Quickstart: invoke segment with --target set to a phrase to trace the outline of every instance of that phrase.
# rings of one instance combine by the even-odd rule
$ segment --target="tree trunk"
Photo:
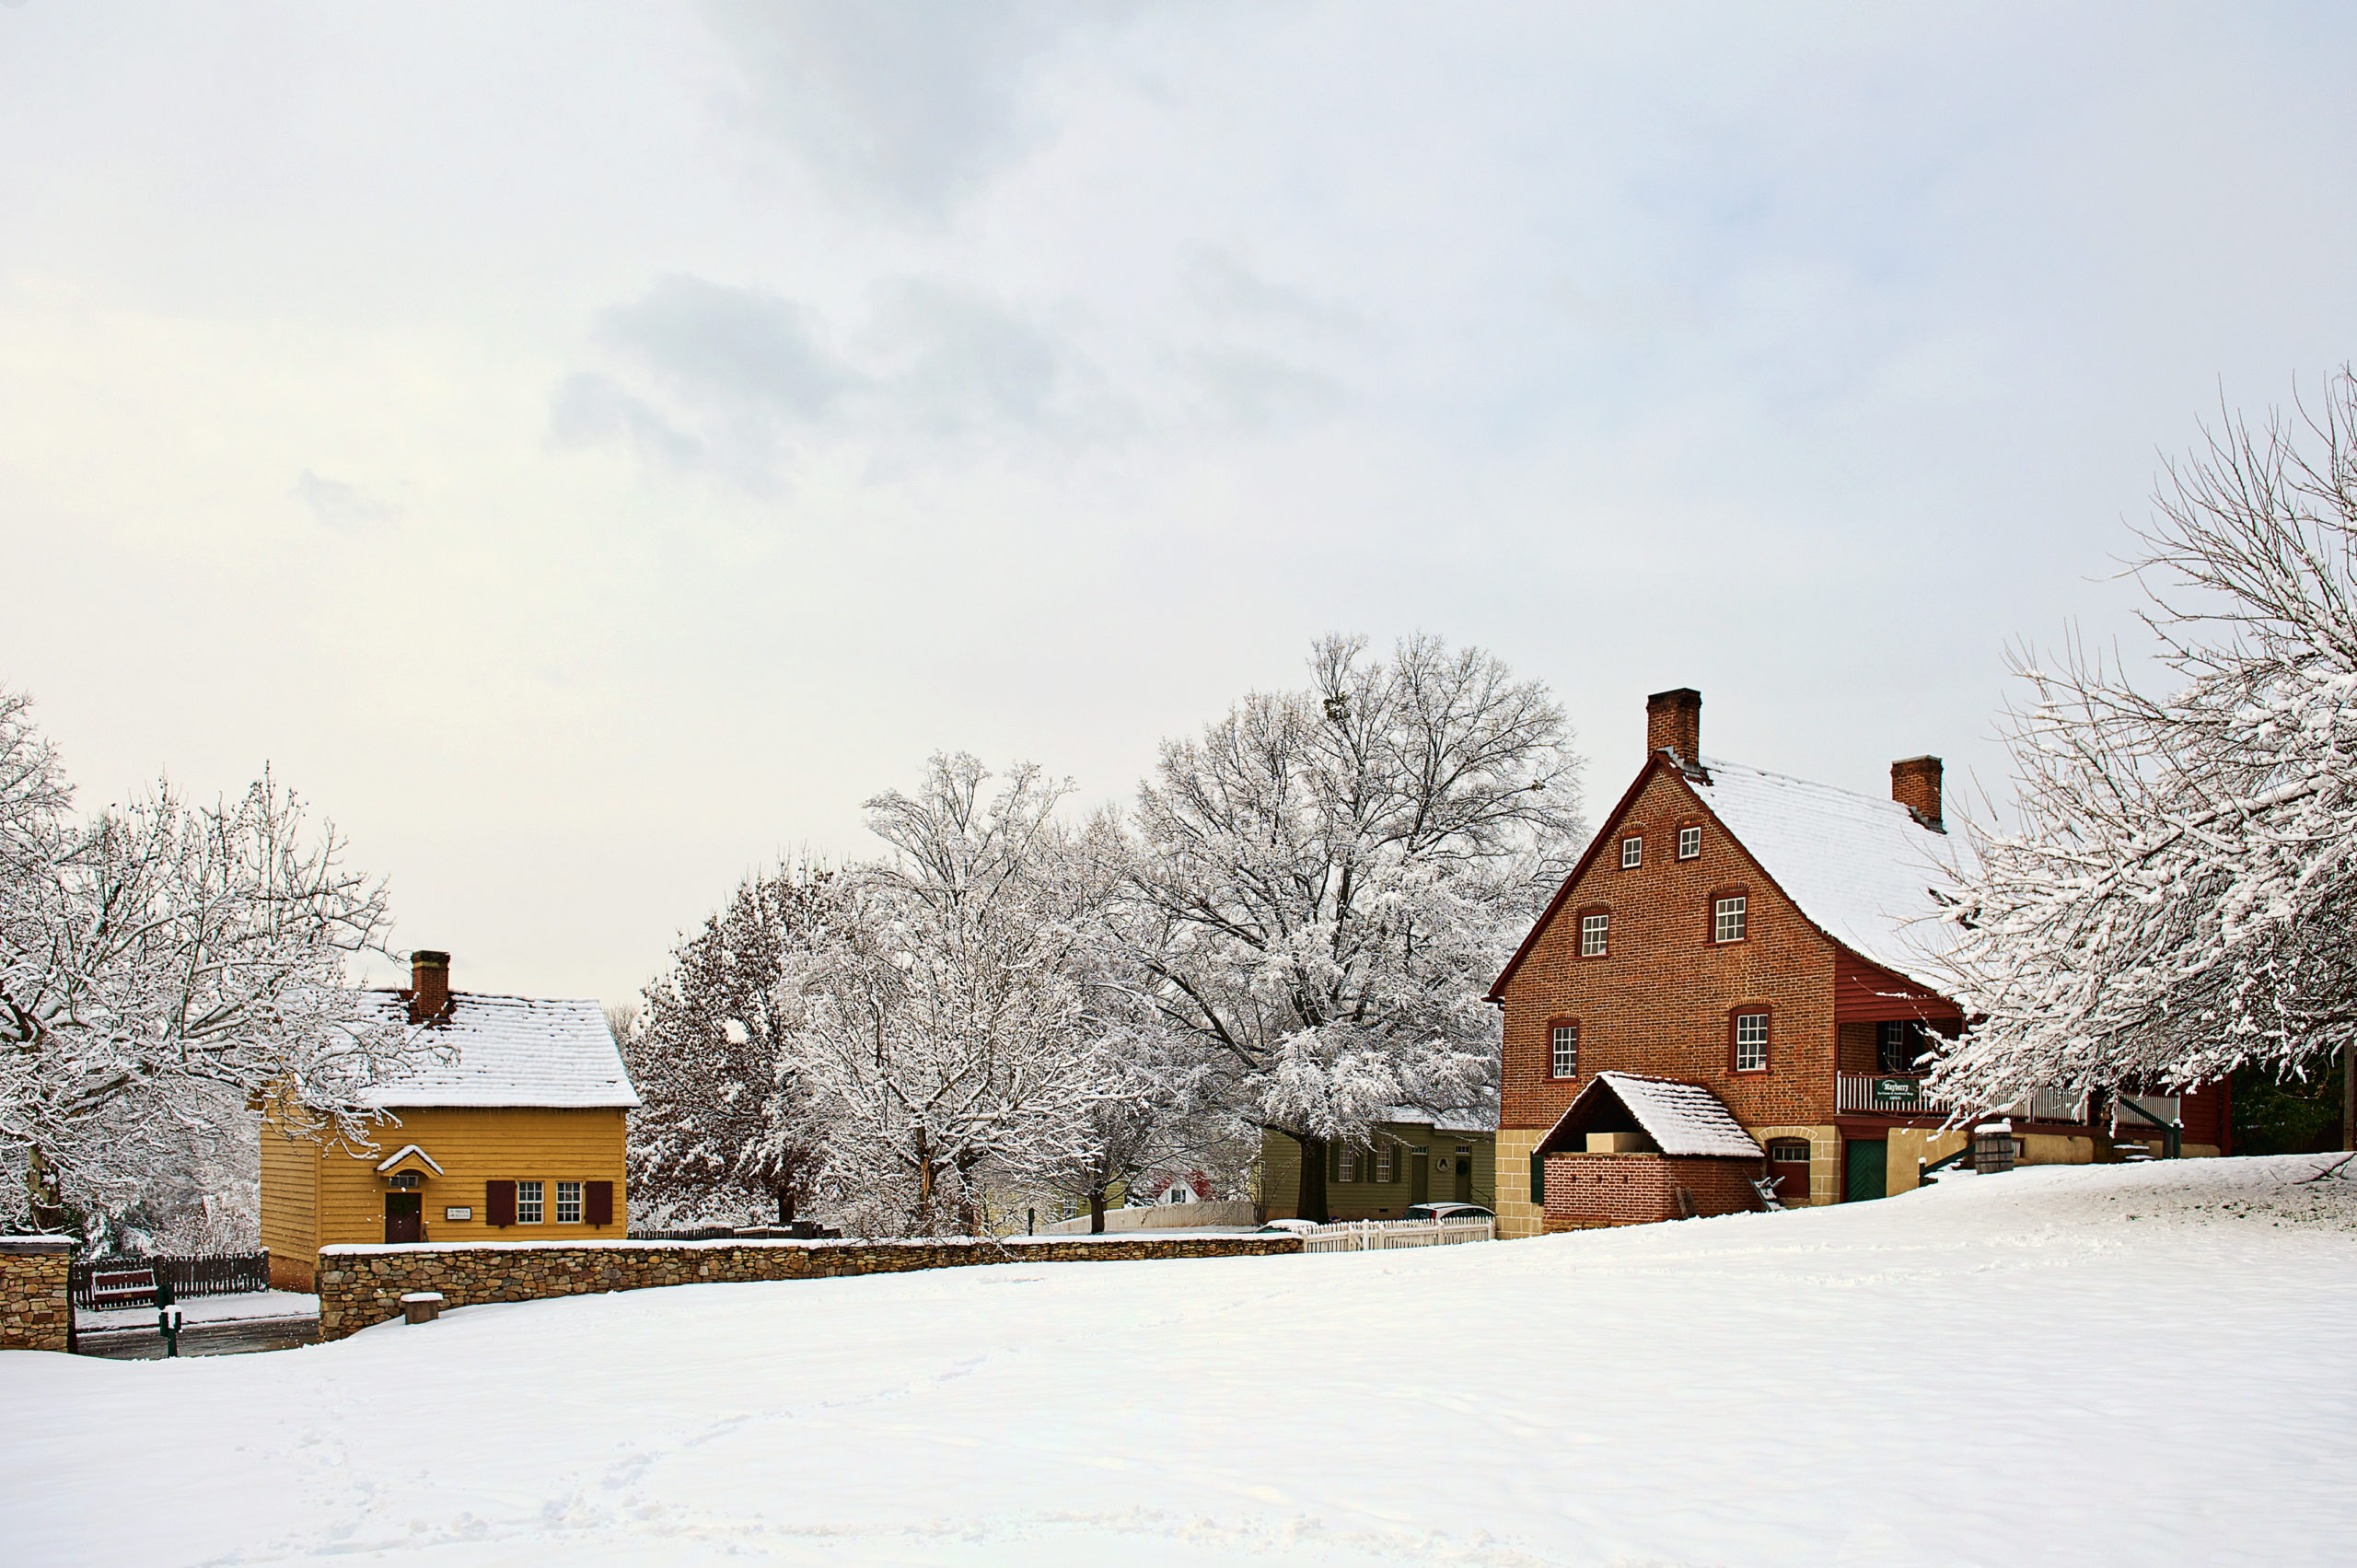
[[[2344,1084],[2343,1090],[2342,1146],[2343,1151],[2357,1151],[2357,1043],[2343,1046]]]
[[[1296,1213],[1299,1217],[1321,1224],[1329,1223],[1326,1180],[1327,1140],[1287,1132],[1298,1145],[1300,1152],[1300,1172]]]
[[[1092,1184],[1089,1194],[1091,1234],[1104,1234],[1107,1199],[1108,1181],[1100,1179]]]
[[[35,1145],[29,1151],[27,1178],[29,1205],[33,1229],[38,1232],[52,1232],[62,1228],[65,1217],[62,1198],[59,1174],[39,1146]]]
[[[795,1219],[795,1194],[791,1183],[779,1186],[775,1191],[778,1225],[782,1226],[791,1225]]]

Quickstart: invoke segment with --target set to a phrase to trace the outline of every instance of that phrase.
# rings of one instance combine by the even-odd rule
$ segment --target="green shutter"
[[[1543,1149],[1535,1149],[1530,1156],[1530,1180],[1531,1191],[1530,1200],[1533,1203],[1543,1207],[1545,1201],[1545,1156]]]
[[[1339,1183],[1341,1175],[1340,1156],[1340,1142],[1329,1142],[1327,1145],[1328,1165],[1327,1177],[1329,1183]]]

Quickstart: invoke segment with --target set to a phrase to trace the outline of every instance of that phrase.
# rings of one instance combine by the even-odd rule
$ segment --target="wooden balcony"
[[[1837,1109],[1847,1114],[1879,1114],[1898,1117],[1943,1116],[1951,1109],[1950,1101],[1926,1094],[1922,1074],[1861,1074],[1837,1073]]]

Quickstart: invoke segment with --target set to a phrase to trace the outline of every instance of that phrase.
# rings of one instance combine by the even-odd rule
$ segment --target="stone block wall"
[[[1684,1187],[1694,1198],[1698,1217],[1755,1211],[1762,1205],[1748,1182],[1763,1169],[1757,1160],[1651,1155],[1551,1154],[1546,1159],[1546,1229],[1550,1232],[1670,1220],[1681,1217],[1676,1190]]]
[[[69,1349],[73,1315],[69,1286],[73,1243],[64,1237],[0,1237],[0,1350],[44,1350],[63,1353]]]
[[[319,1338],[327,1342],[401,1316],[400,1295],[412,1291],[439,1291],[447,1307],[685,1284],[835,1277],[970,1265],[1224,1257],[1300,1252],[1300,1238],[1288,1236],[1164,1237],[1132,1233],[1105,1237],[904,1242],[754,1240],[689,1242],[487,1243],[330,1247],[319,1255]]]

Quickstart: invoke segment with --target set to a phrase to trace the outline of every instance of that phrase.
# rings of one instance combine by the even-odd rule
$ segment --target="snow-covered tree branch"
[[[1142,842],[1126,884],[1122,920],[1135,959],[1154,976],[1162,1022],[1217,1064],[1225,1102],[1242,1121],[1295,1138],[1303,1146],[1301,1214],[1323,1215],[1324,1148],[1332,1140],[1363,1141],[1395,1106],[1446,1112],[1494,1104],[1498,1028],[1485,990],[1582,842],[1574,757],[1562,711],[1538,681],[1519,681],[1492,656],[1420,636],[1401,643],[1388,660],[1368,658],[1364,639],[1329,635],[1313,647],[1309,690],[1250,695],[1196,739],[1165,743],[1155,777],[1142,789],[1135,819]]]
[[[2137,566],[2172,691],[2161,697],[2138,690],[2117,667],[2073,645],[2056,667],[2016,656],[2028,692],[2006,726],[2019,785],[2016,831],[1977,833],[1979,865],[1951,915],[1964,930],[1955,958],[1967,1004],[1984,1016],[1938,1067],[1939,1082],[1968,1103],[2001,1103],[2042,1085],[2107,1087],[2131,1079],[2180,1085],[2213,1079],[2246,1063],[2296,1073],[2352,1039],[2357,1014],[2357,384],[2346,369],[2328,382],[2319,406],[2254,428],[2229,415],[2199,455],[2169,470]]]
[[[780,1073],[784,1036],[777,989],[791,957],[824,939],[831,909],[829,868],[805,863],[745,879],[726,906],[675,947],[669,970],[644,989],[642,1014],[618,1036],[644,1105],[631,1117],[630,1158],[633,1201],[675,1222],[749,1212],[787,1224],[814,1191],[823,1156],[796,1079]]]
[[[1113,1050],[1103,1000],[1105,949],[1098,935],[1106,884],[1100,863],[1053,816],[1069,785],[1052,784],[1028,765],[1014,768],[995,793],[984,792],[991,774],[973,757],[935,756],[915,796],[889,792],[868,802],[869,824],[895,851],[888,862],[847,868],[833,885],[826,940],[791,959],[778,991],[785,1024],[781,1070],[807,1086],[811,1113],[830,1149],[827,1180],[850,1223],[868,1230],[920,1234],[980,1227],[981,1184],[994,1176],[1022,1181],[1081,1164],[1094,1154],[1094,1113],[1136,1087]]]
[[[308,1109],[321,1125],[357,1137],[373,1114],[358,1105],[358,1093],[408,1051],[399,1028],[381,1024],[345,981],[346,961],[378,946],[389,920],[383,888],[343,865],[343,845],[330,826],[309,830],[301,803],[265,776],[238,800],[192,807],[166,783],[132,806],[77,821],[55,760],[30,725],[22,699],[0,699],[0,1156],[26,1180],[8,1184],[7,1206],[53,1225],[64,1194],[87,1206],[128,1202],[216,1122],[220,1107],[270,1091]]]

